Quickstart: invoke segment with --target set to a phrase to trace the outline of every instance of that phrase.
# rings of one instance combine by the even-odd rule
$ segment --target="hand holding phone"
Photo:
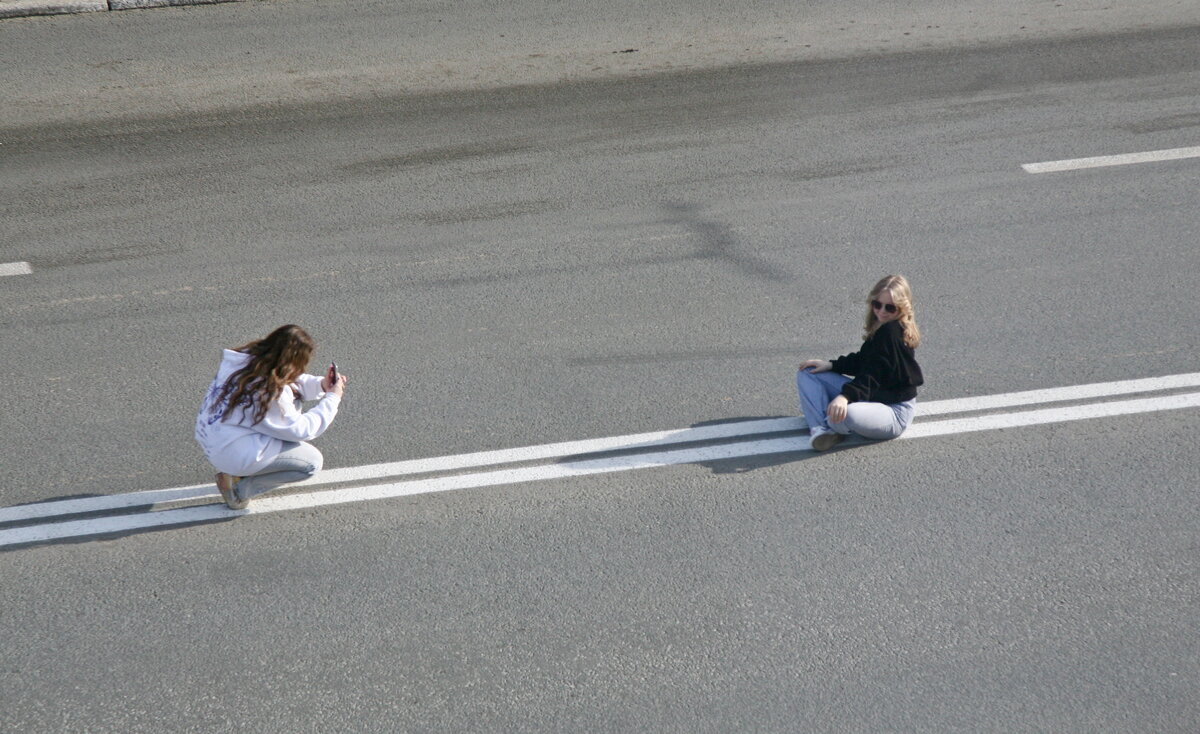
[[[323,387],[326,392],[334,392],[340,395],[341,391],[339,383],[343,380],[338,371],[336,363],[331,363],[326,375]]]

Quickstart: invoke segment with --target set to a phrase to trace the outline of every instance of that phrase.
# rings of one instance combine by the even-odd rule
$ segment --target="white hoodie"
[[[232,409],[227,419],[221,420],[222,407],[214,404],[222,388],[233,373],[246,365],[250,359],[249,354],[225,349],[219,370],[208,391],[196,421],[195,436],[210,461],[218,471],[238,476],[250,476],[268,466],[283,449],[283,441],[299,442],[315,439],[327,429],[336,415],[340,402],[340,395],[322,392],[322,377],[302,373],[292,386],[285,386],[276,400],[271,403],[263,419],[253,424],[253,412],[239,406]],[[302,400],[321,400],[312,409],[302,413],[296,406],[294,387],[298,387]]]

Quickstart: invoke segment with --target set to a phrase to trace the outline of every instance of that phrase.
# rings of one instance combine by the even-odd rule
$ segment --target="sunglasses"
[[[891,313],[893,314],[897,312],[897,308],[895,304],[890,303],[888,304],[884,304],[877,300],[872,300],[871,303],[873,309],[877,310],[883,308],[887,313]]]

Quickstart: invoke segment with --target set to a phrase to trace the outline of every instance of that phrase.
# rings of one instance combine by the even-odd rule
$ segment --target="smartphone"
[[[336,385],[338,381],[339,377],[337,367],[335,362],[331,362],[330,370],[332,375],[331,381],[331,385]]]

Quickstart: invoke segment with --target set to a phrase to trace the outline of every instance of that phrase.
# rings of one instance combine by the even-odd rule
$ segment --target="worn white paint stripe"
[[[750,456],[797,452],[806,449],[806,442],[798,436],[759,441],[740,442],[643,454],[574,461],[531,467],[514,468],[446,477],[270,497],[256,500],[248,510],[234,511],[217,504],[173,510],[26,526],[0,531],[0,547],[70,538],[85,537],[230,518],[248,514],[262,514],[447,491],[530,482],[673,465],[710,462]],[[912,425],[902,438],[906,439],[1199,407],[1200,392],[927,422]]]
[[[802,418],[786,417],[746,421],[740,421],[688,428],[565,442],[326,470],[311,479],[289,486],[293,487],[330,485],[550,459],[610,451],[641,449],[685,443],[745,437],[775,432],[804,430],[808,427]],[[926,417],[963,412],[1001,409],[1029,405],[1074,401],[1200,386],[1200,372],[1168,376],[1053,388],[939,401],[917,402],[916,417]],[[219,497],[212,483],[183,487],[63,500],[0,508],[0,524],[65,515],[110,511],[180,502],[210,500]]]
[[[1200,146],[1091,157],[1023,164],[1022,168],[1029,173],[1047,173],[1101,167],[1184,159],[1200,157]]]
[[[0,277],[17,275],[32,274],[32,269],[28,262],[21,261],[21,262],[0,263]]]

